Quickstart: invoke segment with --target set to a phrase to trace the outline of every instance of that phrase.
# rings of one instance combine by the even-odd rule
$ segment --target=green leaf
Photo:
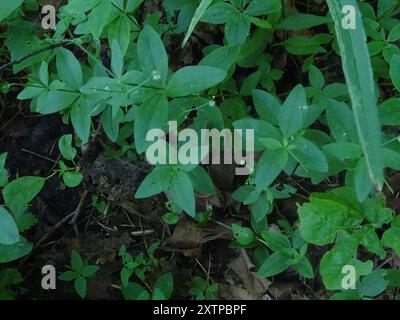
[[[16,9],[20,7],[23,2],[23,0],[13,0],[11,1],[2,1],[0,4],[0,22],[2,22],[4,20],[16,10]]]
[[[148,291],[143,287],[140,285],[136,283],[128,283],[128,285],[122,288],[122,292],[124,299],[129,300],[148,300],[150,299],[150,295]]]
[[[256,89],[252,91],[253,102],[257,112],[261,120],[267,121],[275,125],[278,125],[278,122],[281,106],[280,102],[273,96],[265,91]]]
[[[198,93],[216,85],[225,79],[226,75],[227,75],[225,71],[221,69],[207,66],[189,66],[180,69],[172,76],[168,84],[167,89],[167,95],[171,97],[178,97],[187,96],[194,93]]]
[[[146,140],[146,137],[149,131],[153,129],[162,129],[166,125],[168,118],[168,103],[167,98],[163,95],[156,95],[142,104],[138,109],[135,118],[134,135],[136,148],[139,154],[145,152],[148,147],[151,143]]]
[[[291,92],[284,103],[280,111],[279,120],[279,126],[281,131],[285,138],[289,138],[295,134],[301,129],[303,128],[304,123],[304,119],[308,106],[307,104],[306,93],[302,85],[297,85]]]
[[[82,258],[78,252],[74,250],[71,253],[71,268],[76,271],[81,271],[81,270],[83,266],[83,262]]]
[[[218,68],[228,72],[229,68],[237,61],[240,51],[240,46],[236,45],[231,46],[225,46],[218,48],[214,50],[203,58],[199,63],[200,66],[208,66]]]
[[[63,181],[67,187],[73,188],[78,186],[82,181],[83,180],[83,176],[82,173],[73,171],[74,172],[65,172],[63,175]]]
[[[291,245],[289,239],[285,236],[282,233],[270,230],[265,230],[261,232],[261,235],[263,239],[271,250],[275,252],[276,251],[282,251],[286,249],[290,249]]]
[[[92,34],[95,39],[99,39],[101,35],[103,30],[107,23],[110,16],[112,5],[110,0],[100,0],[98,5],[93,9],[89,15],[88,21],[87,22],[87,26],[89,30]]]
[[[68,271],[61,273],[58,277],[59,280],[64,281],[71,281],[77,278],[78,276],[78,274],[74,271],[68,270]]]
[[[225,36],[229,45],[240,45],[244,43],[248,36],[250,32],[251,23],[249,18],[243,14],[239,14],[233,19],[227,22],[225,28]]]
[[[325,156],[315,144],[309,140],[301,137],[297,137],[291,144],[295,149],[290,150],[291,155],[299,162],[302,167],[309,170],[319,172],[328,172],[328,164],[327,160]]]
[[[395,55],[391,58],[390,63],[390,76],[393,83],[393,84],[397,90],[398,91],[400,91],[400,55]]]
[[[173,278],[172,273],[168,273],[166,274],[161,276],[156,282],[154,286],[153,296],[153,300],[166,300],[170,299],[171,296],[173,291]]]
[[[330,156],[338,159],[341,161],[353,159],[359,159],[362,155],[362,151],[361,147],[357,144],[348,142],[336,142],[338,143],[333,143],[325,145],[322,148],[325,153]]]
[[[358,245],[357,241],[351,236],[343,232],[338,239],[335,247],[326,253],[323,257],[320,264],[320,272],[325,288],[329,290],[337,290],[342,289],[342,281],[346,274],[342,273],[343,267],[347,265],[353,266],[356,270],[356,280],[360,278],[361,273],[369,273],[372,269],[373,266],[371,261],[363,263],[354,258]]]
[[[246,246],[250,244],[255,240],[253,232],[250,228],[244,227],[241,226],[236,224],[232,224],[232,231],[235,238],[238,243],[243,246]]]
[[[245,10],[244,13],[250,16],[258,16],[271,14],[281,10],[282,6],[282,4],[280,0],[271,0],[267,1],[263,0],[252,0]]]
[[[0,263],[7,263],[18,259],[28,254],[32,249],[32,244],[28,243],[24,237],[20,236],[20,241],[17,243],[9,245],[4,245],[0,244]]]
[[[313,198],[311,203],[306,203],[299,207],[298,212],[300,220],[300,224],[299,229],[302,236],[307,242],[318,245],[325,245],[331,243],[335,240],[337,232],[345,227],[345,223],[346,215],[348,211],[347,207],[335,201],[324,199]]]
[[[57,57],[56,61],[57,71],[60,79],[75,89],[79,89],[82,85],[83,79],[82,73],[81,66],[79,62],[74,55],[70,50],[64,48],[60,48],[57,53]]]
[[[382,149],[383,153],[383,159],[385,167],[388,167],[395,170],[400,170],[400,153],[388,148],[384,148]]]
[[[353,107],[353,112],[356,124],[359,140],[364,154],[367,173],[369,178],[376,189],[381,191],[383,178],[383,164],[381,148],[381,131],[376,103],[377,97],[371,63],[366,41],[366,37],[363,25],[362,16],[359,11],[357,2],[354,0],[326,0],[335,23],[335,27],[343,64],[343,68]],[[356,10],[356,30],[342,28],[342,20],[343,18],[342,9],[344,5],[352,5]],[[364,199],[368,195],[364,194]]]
[[[311,86],[321,91],[325,84],[325,81],[323,73],[318,68],[313,65],[312,64],[309,68],[309,78]]]
[[[397,256],[400,256],[400,218],[398,215],[393,221],[390,229],[386,230],[383,235],[382,238],[382,244],[387,247],[392,248],[396,252]]]
[[[3,190],[3,195],[5,203],[12,212],[16,212],[23,211],[32,199],[35,198],[42,188],[45,182],[44,178],[32,176],[27,176],[14,180],[7,185]]]
[[[124,63],[124,56],[122,52],[121,48],[117,40],[114,39],[112,43],[111,50],[111,68],[113,72],[117,79],[121,79],[123,73]]]
[[[53,90],[55,91],[50,91],[39,96],[37,106],[37,112],[44,114],[52,114],[70,107],[73,102],[80,96],[74,93],[63,91],[57,90]]]
[[[0,153],[0,188],[2,188],[6,186],[8,182],[9,175],[7,170],[5,167],[5,166],[7,155],[6,151],[5,153]]]
[[[149,174],[148,174],[139,187],[135,195],[136,199],[146,198],[154,195],[160,193],[168,188],[170,184],[171,180],[172,172],[169,167],[157,167]]]
[[[379,106],[379,116],[381,124],[382,125],[387,125],[396,126],[400,125],[400,98],[391,98],[386,100],[381,104]]]
[[[91,118],[89,110],[87,105],[86,100],[81,99],[80,101],[74,104],[71,109],[71,121],[74,128],[77,134],[81,140],[85,143],[87,143],[89,139],[90,130],[91,126]]]
[[[370,297],[375,297],[379,295],[384,292],[388,284],[388,282],[384,277],[383,273],[384,273],[382,269],[378,269],[380,270],[375,270],[365,277],[362,280],[357,289],[357,291],[361,293],[363,296]]]
[[[309,260],[305,257],[303,257],[297,264],[293,265],[292,264],[292,268],[300,274],[300,276],[310,279],[314,278],[314,275],[313,268]]]
[[[400,40],[400,25],[396,25],[390,32],[387,39],[388,42],[395,42],[399,40]]]
[[[141,32],[138,39],[137,48],[137,55],[141,68],[149,77],[155,74],[159,74],[163,83],[165,83],[168,75],[168,57],[163,43],[158,33],[150,26],[146,25]]]
[[[286,150],[283,149],[279,150],[268,150],[264,152],[256,167],[255,182],[258,191],[261,191],[265,189],[278,177],[282,170],[285,166],[288,160],[288,154]]]
[[[66,134],[68,135],[64,135],[60,138],[58,143],[59,149],[64,158],[68,160],[73,160],[73,159],[76,155],[77,151],[76,150],[72,145],[72,134]]]
[[[170,186],[170,190],[173,201],[183,210],[190,216],[194,217],[196,212],[195,207],[195,197],[192,183],[187,173],[180,171],[176,171],[176,173],[172,175]]]
[[[20,241],[19,232],[16,224],[14,220],[10,214],[1,206],[0,207],[0,244],[5,245],[10,245],[18,243]]]
[[[201,17],[201,21],[214,24],[222,24],[226,23],[234,18],[238,15],[238,12],[236,8],[234,8],[231,4],[224,2],[226,3],[218,3],[211,6],[206,10],[205,14]]]
[[[85,278],[81,276],[80,276],[75,279],[74,286],[75,290],[82,299],[84,299],[86,295],[87,287],[87,283]]]
[[[191,35],[196,26],[206,11],[213,1],[214,0],[201,0],[201,1],[196,10],[192,19],[181,46],[182,48],[185,46]]]
[[[82,276],[84,276],[86,278],[90,277],[97,273],[100,268],[99,266],[93,265],[88,265],[90,266],[86,266],[82,271]]]
[[[289,267],[289,263],[288,262],[291,258],[290,256],[282,252],[278,251],[269,256],[263,263],[260,267],[257,273],[259,277],[265,278],[273,276],[280,273],[284,271]]]
[[[291,15],[286,18],[280,23],[278,24],[276,28],[281,29],[294,31],[298,31],[304,29],[308,29],[312,27],[317,26],[331,22],[331,19],[325,17],[309,14],[296,13]]]
[[[365,159],[366,158],[361,158],[358,162],[355,169],[354,176],[354,185],[357,195],[357,197],[360,202],[366,199],[373,188],[372,183],[367,173],[367,165]]]
[[[210,177],[202,166],[197,166],[197,167],[189,172],[188,173],[189,176],[193,185],[194,190],[197,192],[208,195],[212,194],[215,192],[215,188],[211,178]]]

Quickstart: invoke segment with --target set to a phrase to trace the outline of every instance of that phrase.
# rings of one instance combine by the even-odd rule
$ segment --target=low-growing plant
[[[90,265],[87,260],[83,260],[81,256],[77,251],[73,250],[71,253],[71,261],[70,270],[61,273],[58,277],[59,280],[70,282],[74,281],[74,288],[77,294],[83,299],[86,297],[87,287],[87,280],[95,276],[98,271],[100,267],[96,265]]]

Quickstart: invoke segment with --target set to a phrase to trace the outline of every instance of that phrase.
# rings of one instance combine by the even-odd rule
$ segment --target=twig
[[[76,224],[83,207],[84,204],[88,194],[88,192],[89,191],[85,190],[82,195],[79,203],[76,209],[74,210],[73,215],[70,222],[68,223],[73,226],[74,226],[75,232],[78,237],[78,232]]]

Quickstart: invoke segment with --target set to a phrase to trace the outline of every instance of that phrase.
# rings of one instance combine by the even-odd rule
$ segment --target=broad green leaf
[[[382,237],[382,242],[384,246],[391,248],[396,252],[397,256],[400,256],[400,218],[398,215],[393,221],[390,229],[389,229],[385,231]]]
[[[155,129],[162,129],[166,125],[168,118],[168,103],[167,98],[163,95],[156,95],[141,105],[138,110],[135,117],[134,135],[136,148],[139,154],[145,152],[147,148],[152,142],[146,141],[146,137],[150,130]]]
[[[325,156],[315,144],[309,140],[301,137],[297,137],[291,144],[294,148],[289,152],[299,163],[306,171],[309,170],[319,172],[328,172],[328,164],[327,160]]]
[[[85,278],[81,276],[79,276],[79,277],[75,279],[74,286],[75,290],[82,299],[84,299],[86,295],[87,287],[87,283]]]
[[[375,297],[381,294],[386,288],[388,284],[388,282],[384,277],[384,270],[381,269],[377,269],[370,273],[370,274],[363,278],[359,285],[357,289],[363,296],[370,297]]]
[[[265,230],[261,232],[261,235],[263,239],[271,250],[275,252],[276,251],[280,251],[291,248],[291,245],[289,239],[281,233],[276,231],[269,230]]]
[[[326,0],[335,23],[335,27],[343,64],[343,68],[353,107],[353,112],[356,124],[359,139],[365,158],[365,168],[369,178],[376,189],[381,191],[383,179],[383,164],[381,148],[381,131],[379,123],[378,111],[376,104],[377,96],[370,58],[366,41],[366,37],[361,15],[356,0]],[[352,5],[356,10],[356,23],[357,27],[355,30],[342,28],[342,20],[343,18],[342,9],[344,5]],[[364,199],[369,194],[363,194]]]
[[[27,242],[26,239],[21,236],[19,242],[14,244],[8,245],[4,245],[0,244],[0,263],[7,263],[18,259],[28,254],[32,249],[32,244]]]
[[[64,158],[68,160],[72,160],[76,155],[77,151],[76,150],[72,145],[72,134],[66,134],[68,135],[64,135],[60,138],[58,143],[59,149]]]
[[[383,159],[385,167],[387,167],[396,170],[400,170],[400,153],[388,148],[382,148],[383,154]]]
[[[6,1],[1,1],[0,6],[0,22],[1,22],[6,19],[9,15],[18,8],[20,7],[23,2],[23,0],[4,0]]]
[[[172,273],[168,273],[164,275],[163,275],[158,279],[154,285],[153,294],[153,300],[166,300],[170,299],[171,296],[173,291],[173,278]]]
[[[256,186],[257,190],[261,191],[268,187],[279,175],[287,163],[288,159],[288,154],[286,150],[282,149],[280,150],[269,150],[265,151],[258,163],[256,168],[255,181]]]
[[[89,110],[87,104],[86,100],[82,99],[73,104],[71,110],[71,121],[76,133],[83,142],[87,143],[89,139],[91,124],[91,118]]]
[[[95,39],[99,39],[107,23],[110,16],[112,5],[110,0],[101,0],[97,6],[93,9],[89,15],[87,22],[87,26],[89,30],[92,34]]]
[[[65,172],[63,175],[63,181],[67,187],[73,188],[77,186],[82,182],[83,178],[83,177],[82,173],[78,172]]]
[[[270,14],[275,13],[280,10],[281,10],[282,6],[282,2],[279,0],[271,0],[267,1],[263,0],[252,0],[245,10],[244,13],[250,16],[258,16]]]
[[[39,96],[37,105],[37,109],[36,111],[42,114],[50,114],[58,112],[65,109],[69,107],[78,99],[79,95],[74,93],[58,90],[53,90],[55,91],[50,91]]]
[[[296,264],[291,266],[293,269],[297,271],[300,275],[301,276],[310,279],[314,278],[314,275],[313,268],[309,260],[305,257],[304,257]]]
[[[304,123],[304,119],[308,106],[307,104],[306,93],[302,85],[297,85],[291,92],[284,103],[280,111],[279,118],[279,126],[281,131],[285,138],[289,138],[295,134],[301,129],[303,128]]]
[[[240,245],[245,246],[249,245],[255,240],[253,232],[250,228],[244,227],[241,226],[236,224],[232,224],[232,231],[236,241],[240,244]]]
[[[223,70],[218,68],[206,66],[189,66],[181,69],[176,72],[171,78],[168,84],[167,89],[167,95],[171,97],[180,97],[187,96],[191,94],[201,92],[218,84],[225,79],[227,73]]]
[[[275,125],[278,125],[278,122],[281,106],[280,102],[273,96],[265,91],[256,89],[252,91],[253,102],[257,112],[261,120],[267,121]]]
[[[391,98],[386,100],[381,104],[379,106],[379,116],[381,124],[382,125],[387,125],[396,126],[400,125],[400,98]]]
[[[141,67],[144,72],[149,76],[160,75],[161,82],[165,84],[168,74],[168,57],[163,43],[159,35],[153,28],[148,25],[146,25],[141,32],[138,39],[137,48],[137,56]]]
[[[332,20],[326,17],[319,16],[310,14],[297,13],[291,15],[286,18],[280,23],[278,24],[277,28],[286,30],[297,31],[304,29],[308,29],[312,27],[328,23],[332,21]]]
[[[239,14],[238,10],[228,3],[218,3],[211,6],[206,10],[205,14],[201,17],[201,21],[214,24],[223,24],[233,19]]]
[[[193,185],[194,190],[197,192],[205,194],[212,194],[215,192],[215,188],[211,178],[210,177],[202,166],[196,166],[196,168],[190,171],[188,174],[190,178]]]
[[[291,259],[290,256],[282,252],[278,251],[269,256],[260,267],[257,273],[259,277],[265,278],[273,276],[278,274],[286,270],[289,266],[289,265],[288,261]]]
[[[354,267],[356,271],[356,281],[363,274],[368,274],[372,269],[373,265],[371,261],[368,261],[364,263],[356,259],[355,255],[358,245],[357,241],[352,236],[345,233],[342,233],[338,239],[334,248],[327,252],[323,257],[320,264],[320,272],[325,288],[329,290],[337,290],[342,289],[342,281],[346,274],[342,272],[344,266],[349,265]]]
[[[150,295],[148,291],[143,287],[140,285],[136,283],[128,283],[128,285],[127,286],[122,288],[122,292],[124,299],[129,300],[150,300]]]
[[[42,188],[45,182],[44,178],[33,176],[25,176],[12,181],[3,189],[3,194],[4,200],[9,209],[13,212],[23,211],[32,199],[35,198]]]
[[[5,152],[0,154],[0,188],[2,188],[6,186],[8,182],[9,174],[6,168],[5,169],[5,164],[7,156],[7,153]]]
[[[123,73],[124,63],[124,56],[120,46],[117,40],[114,39],[112,43],[111,50],[111,68],[113,72],[117,79],[121,79]]]
[[[20,238],[19,236],[19,232],[16,224],[14,220],[10,214],[1,206],[0,207],[0,244],[5,245],[11,245],[19,242]]]
[[[195,207],[195,197],[192,183],[187,173],[180,171],[176,171],[171,178],[170,187],[169,187],[173,201],[183,210],[190,216],[194,217],[196,212]]]
[[[400,91],[400,55],[395,55],[391,58],[390,63],[390,76],[394,86],[395,86],[398,91]]]
[[[198,23],[208,8],[211,4],[213,0],[201,0],[201,1],[196,10],[192,19],[181,46],[183,48],[186,44],[195,28]]]
[[[373,189],[373,186],[371,181],[367,174],[367,165],[365,159],[366,158],[361,158],[358,162],[355,169],[354,174],[354,185],[357,195],[358,200],[361,201],[365,200]]]
[[[348,210],[347,207],[335,201],[323,199],[313,199],[312,203],[306,203],[299,207],[298,212],[300,220],[299,229],[302,236],[307,242],[318,245],[325,245],[331,243],[335,240],[337,232],[344,228],[346,216]]]
[[[74,55],[70,50],[64,48],[60,48],[57,53],[56,63],[58,75],[59,75],[60,79],[75,89],[79,89],[82,85],[83,79],[81,67],[80,63]]]
[[[362,150],[360,146],[358,144],[346,142],[336,142],[338,143],[334,143],[328,144],[323,146],[322,150],[327,154],[342,161],[352,159],[359,159],[362,155]]]
[[[225,28],[225,36],[229,45],[239,45],[243,44],[246,40],[250,32],[251,23],[249,18],[242,14],[238,14],[234,19],[227,22]]]
[[[148,174],[139,187],[135,195],[136,199],[146,198],[160,193],[165,190],[169,187],[172,174],[171,168],[167,167],[157,167],[149,174]]]
[[[228,72],[229,68],[237,61],[240,51],[240,46],[235,45],[231,46],[225,46],[218,48],[214,50],[202,59],[199,63],[200,66],[208,66],[218,68]]]

